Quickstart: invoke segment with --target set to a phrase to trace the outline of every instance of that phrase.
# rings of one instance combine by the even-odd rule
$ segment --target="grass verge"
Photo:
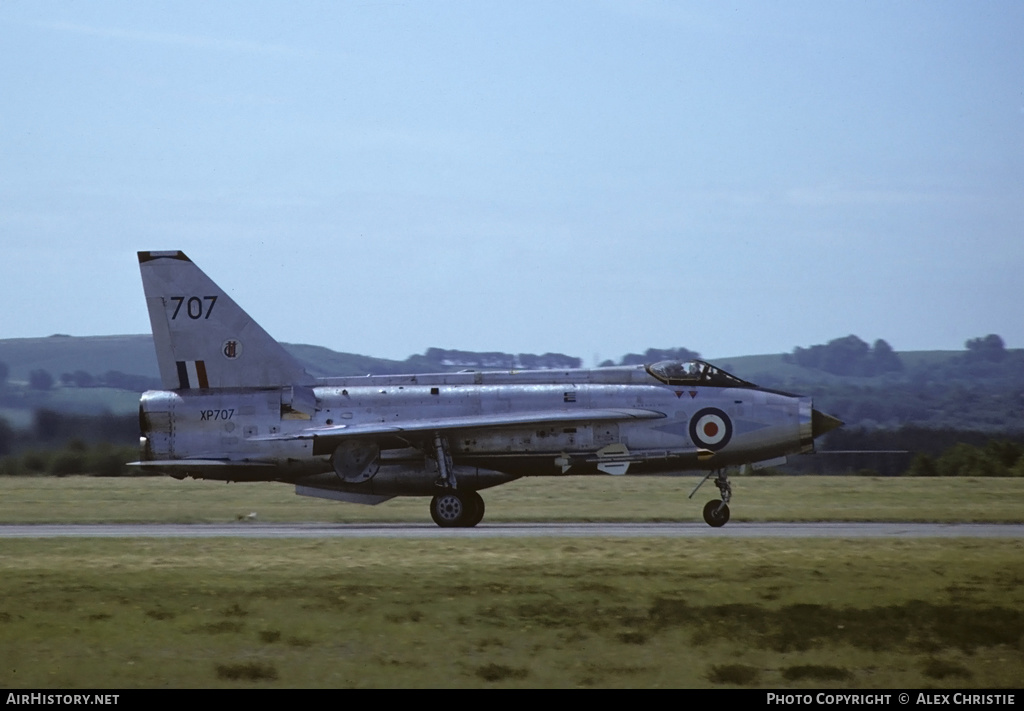
[[[268,522],[430,522],[426,498],[400,498],[372,507],[295,496],[292,486],[276,483],[226,483],[153,477],[123,478],[63,477],[0,477],[0,523],[183,522],[224,522],[243,519],[255,512],[257,520]],[[1019,522],[1024,508],[1024,478],[888,478],[866,477],[733,477],[732,521],[858,521]],[[624,477],[529,478],[483,492],[487,505],[486,521],[700,521],[703,502],[717,497],[717,490],[708,482],[691,501],[686,498],[699,479],[695,477]]]
[[[1024,663],[1024,542],[1013,540],[713,540],[697,542],[679,539],[385,540],[54,540],[5,540],[0,571],[0,685],[23,688],[140,687],[715,687],[727,686],[889,688],[1017,686]]]

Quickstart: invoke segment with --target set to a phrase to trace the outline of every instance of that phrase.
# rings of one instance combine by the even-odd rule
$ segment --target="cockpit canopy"
[[[696,360],[688,361],[662,361],[646,366],[647,371],[658,380],[669,385],[707,385],[721,387],[732,387],[753,388],[755,385],[730,374],[704,361]]]

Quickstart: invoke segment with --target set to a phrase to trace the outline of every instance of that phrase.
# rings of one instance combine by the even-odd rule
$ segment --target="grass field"
[[[295,496],[292,487],[276,483],[230,484],[159,477],[115,479],[74,476],[70,477],[0,477],[0,523],[185,522],[226,522],[256,513],[258,521],[381,522],[409,521],[430,522],[426,498],[400,498],[372,507]],[[734,494],[731,506],[733,521],[924,521],[1019,522],[1024,514],[1024,478],[891,478],[809,477],[732,477]],[[700,521],[703,503],[719,495],[713,484],[707,482],[691,501],[686,498],[699,479],[695,477],[571,477],[523,479],[482,493],[488,506],[484,522],[535,521]]]
[[[0,685],[7,687],[472,687],[476,686],[687,687],[728,686],[813,687],[1019,687],[1024,661],[1024,543],[1019,541],[939,540],[900,541],[572,540],[125,540],[5,540],[0,566]]]
[[[840,540],[612,539],[429,540],[93,539],[4,540],[0,552],[0,685],[11,688],[254,687],[723,687],[822,688],[1019,687],[1024,666],[1024,541],[1005,539]],[[0,522],[167,521],[229,521],[255,510],[263,521],[428,520],[425,499],[398,500],[372,508],[302,499],[282,485],[231,485],[163,479],[68,479],[0,479]],[[889,480],[810,478],[736,478],[733,520],[1019,520],[1024,489],[1020,480]],[[488,492],[489,520],[697,520],[708,490],[687,502],[694,479],[610,479],[528,480]]]

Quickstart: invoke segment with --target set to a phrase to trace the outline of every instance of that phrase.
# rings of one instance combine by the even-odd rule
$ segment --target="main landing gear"
[[[688,498],[692,498],[699,488],[712,476],[716,476],[714,481],[720,492],[722,498],[710,501],[704,506],[703,516],[706,523],[713,527],[720,527],[729,521],[730,513],[728,503],[731,498],[731,487],[725,469],[719,469],[708,473],[698,484]]]
[[[433,440],[435,459],[439,475],[436,484],[442,491],[433,497],[430,504],[431,517],[439,527],[474,527],[482,520],[485,510],[484,500],[476,491],[465,489],[458,489],[447,441],[440,433],[435,433]]]
[[[485,510],[485,505],[483,499],[476,491],[464,490],[449,490],[433,497],[430,504],[430,511],[432,519],[440,527],[474,527],[482,520]]]

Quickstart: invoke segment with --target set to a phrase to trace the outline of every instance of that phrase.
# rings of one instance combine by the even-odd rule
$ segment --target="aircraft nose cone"
[[[816,438],[826,433],[844,425],[845,423],[838,419],[814,409],[812,411],[812,437]]]

